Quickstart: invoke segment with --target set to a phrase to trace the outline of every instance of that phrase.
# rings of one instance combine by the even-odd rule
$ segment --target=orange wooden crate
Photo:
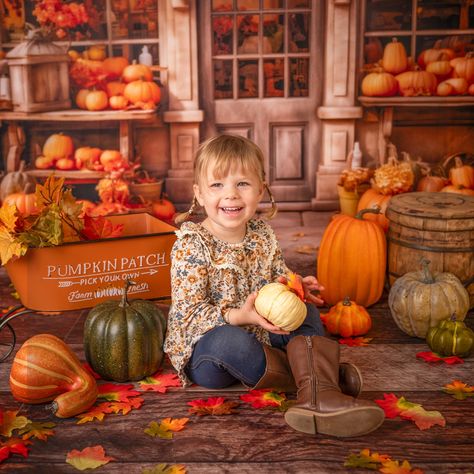
[[[108,216],[114,224],[123,223],[125,228],[121,237],[101,240],[67,243],[57,247],[29,249],[26,255],[5,265],[6,270],[25,307],[39,311],[58,311],[73,310],[90,307],[108,299],[120,299],[126,278],[137,283],[129,288],[130,298],[153,299],[169,298],[171,293],[170,278],[170,251],[176,239],[174,227],[163,222],[147,213]]]

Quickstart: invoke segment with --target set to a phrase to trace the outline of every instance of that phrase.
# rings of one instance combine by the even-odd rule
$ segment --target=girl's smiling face
[[[194,192],[199,204],[205,208],[207,216],[203,223],[204,227],[219,239],[232,243],[241,242],[245,236],[247,223],[254,215],[263,196],[264,187],[258,175],[246,170],[241,166],[233,166],[225,176],[216,176],[213,168],[209,169],[206,175],[202,176],[199,183],[194,185]]]

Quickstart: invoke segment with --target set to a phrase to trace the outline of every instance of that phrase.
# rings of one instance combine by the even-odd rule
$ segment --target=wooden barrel
[[[474,197],[451,193],[443,193],[414,192],[402,194],[392,197],[387,208],[386,215],[389,220],[388,239],[388,273],[390,286],[399,277],[408,272],[420,270],[420,258],[424,257],[431,261],[430,269],[434,272],[449,272],[457,276],[468,290],[470,297],[470,306],[474,307]]]

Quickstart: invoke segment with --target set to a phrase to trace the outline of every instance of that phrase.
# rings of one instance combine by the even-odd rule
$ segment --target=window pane
[[[288,52],[309,52],[309,26],[310,14],[293,13],[289,15],[288,27],[289,29],[289,45]]]
[[[214,80],[214,98],[218,99],[233,98],[233,89],[232,60],[213,60]]]
[[[290,58],[290,80],[289,87],[290,85],[289,95],[292,97],[301,97],[308,96],[309,92],[309,59],[305,58]]]
[[[269,47],[271,53],[279,53],[283,52],[284,36],[284,15],[274,15],[268,14],[263,16],[263,23],[264,45],[264,52]]]
[[[239,98],[258,97],[258,60],[239,60],[238,63],[239,85],[239,89],[238,94]]]
[[[284,0],[263,0],[263,9],[280,9],[284,7]]]
[[[212,10],[215,11],[228,11],[232,10],[233,5],[232,4],[232,0],[212,0]]]
[[[259,52],[258,47],[258,39],[259,17],[258,15],[237,15],[238,35],[238,54],[254,54]]]
[[[264,97],[284,97],[284,59],[277,58],[279,59],[265,60],[264,63]]]
[[[456,29],[460,27],[461,0],[448,2],[444,1],[442,2],[430,0],[428,1],[419,0],[417,11],[417,28],[422,29]]]
[[[366,7],[366,31],[373,31],[396,30],[411,30],[412,4],[411,0],[388,0],[367,0]]]
[[[259,0],[237,0],[237,10],[243,11],[250,10],[258,10],[259,8]]]
[[[226,54],[232,54],[233,50],[233,43],[232,39],[233,27],[233,20],[232,16],[228,15],[215,15],[212,20],[213,38],[213,55]]]
[[[310,1],[308,0],[288,0],[288,8],[292,9],[297,8],[309,8],[310,6]]]

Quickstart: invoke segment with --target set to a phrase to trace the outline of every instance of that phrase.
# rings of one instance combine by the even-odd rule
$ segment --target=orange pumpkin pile
[[[395,38],[382,49],[381,47],[374,53],[372,44],[366,50],[366,57],[370,60],[378,59],[371,64],[365,65],[369,72],[363,79],[361,85],[362,95],[370,97],[386,97],[400,95],[405,97],[426,96],[474,95],[474,53],[465,53],[463,48],[456,49],[446,46],[440,41],[436,43],[434,47],[424,50],[419,54],[416,65],[408,56],[404,45]]]
[[[72,60],[70,68],[70,76],[73,83],[78,89],[75,95],[75,103],[81,110],[98,111],[109,109],[116,110],[123,110],[131,108],[137,108],[145,110],[154,110],[161,99],[161,92],[159,87],[153,80],[153,74],[150,66],[134,63],[130,65],[127,58],[121,56],[113,57],[106,57],[105,48],[98,46],[91,46],[81,55],[76,51],[70,49],[69,54]]]

